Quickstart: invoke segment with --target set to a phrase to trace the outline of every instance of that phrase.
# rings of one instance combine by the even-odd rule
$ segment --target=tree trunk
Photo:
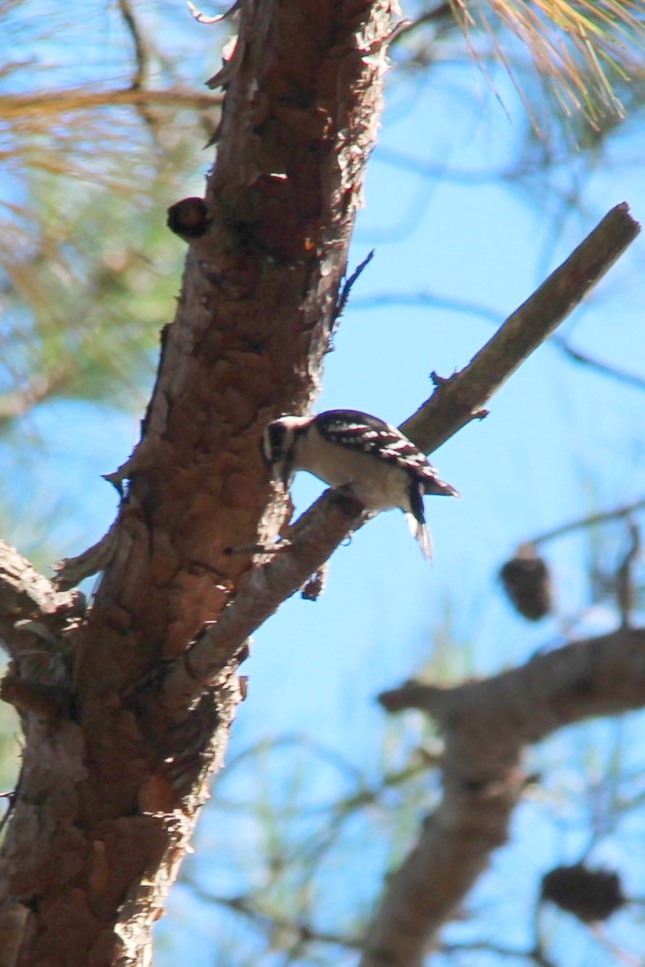
[[[190,243],[177,315],[164,334],[158,380],[143,425],[141,442],[117,478],[130,481],[111,540],[111,555],[90,613],[83,615],[78,597],[59,593],[20,560],[4,583],[12,603],[2,612],[13,661],[2,694],[21,709],[26,740],[21,775],[1,856],[0,966],[96,967],[150,963],[150,928],[158,916],[206,794],[206,779],[220,761],[240,691],[234,662],[223,669],[217,685],[186,710],[182,723],[168,722],[153,699],[165,663],[183,652],[205,621],[215,620],[252,564],[251,554],[227,554],[227,548],[253,544],[276,527],[285,507],[275,507],[257,445],[263,426],[278,413],[306,411],[318,389],[322,361],[328,345],[365,163],[376,133],[392,3],[320,0],[244,0],[236,49],[215,82],[226,86],[216,166],[207,182],[206,201],[209,229]]]

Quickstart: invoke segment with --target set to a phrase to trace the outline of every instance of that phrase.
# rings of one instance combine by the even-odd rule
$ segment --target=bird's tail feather
[[[460,497],[459,492],[451,485],[436,477],[432,478],[425,478],[423,482],[423,492],[427,495],[435,495]]]
[[[406,519],[410,533],[416,540],[420,547],[422,553],[425,559],[432,559],[432,543],[430,531],[425,523],[418,521],[412,513],[406,513]]]

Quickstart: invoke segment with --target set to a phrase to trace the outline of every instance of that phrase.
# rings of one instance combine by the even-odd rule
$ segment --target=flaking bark
[[[279,521],[256,442],[264,425],[279,413],[305,411],[317,392],[362,183],[363,168],[376,136],[392,9],[389,0],[361,3],[333,0],[248,1],[241,3],[238,44],[225,72],[226,87],[216,166],[207,183],[206,200],[212,228],[190,244],[176,318],[165,332],[157,382],[142,428],[142,439],[120,477],[130,480],[110,546],[111,560],[104,573],[90,614],[78,633],[52,647],[68,656],[71,718],[25,710],[25,749],[18,793],[0,859],[0,928],[12,967],[98,967],[149,963],[151,925],[159,914],[206,793],[206,778],[220,762],[239,693],[234,661],[228,663],[218,689],[205,692],[180,727],[171,728],[152,700],[163,660],[178,656],[205,621],[215,619],[252,563],[250,555],[226,555],[226,548],[254,542]]]

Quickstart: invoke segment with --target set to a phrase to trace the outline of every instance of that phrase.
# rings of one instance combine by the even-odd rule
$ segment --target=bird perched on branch
[[[426,524],[422,499],[425,494],[460,496],[454,488],[437,477],[437,472],[418,448],[395,427],[371,415],[355,410],[330,410],[315,416],[302,417],[287,415],[270,423],[263,432],[261,445],[263,458],[270,468],[273,477],[287,489],[296,471],[307,470],[334,488],[347,486],[368,511],[379,511],[398,507],[405,513],[409,528],[427,559],[431,556],[430,535]]]

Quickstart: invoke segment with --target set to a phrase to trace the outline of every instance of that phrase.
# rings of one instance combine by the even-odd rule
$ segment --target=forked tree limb
[[[443,798],[437,809],[424,823],[418,840],[398,871],[388,878],[385,894],[365,932],[365,951],[360,967],[417,967],[423,963],[440,927],[448,920],[487,864],[491,852],[507,840],[510,817],[525,785],[521,764],[523,749],[564,726],[593,716],[614,715],[645,706],[645,629],[620,630],[611,634],[570,644],[551,653],[534,656],[525,665],[490,678],[445,689],[415,681],[380,695],[381,703],[390,713],[411,708],[423,710],[437,721],[446,740],[443,764]]]
[[[615,206],[565,261],[507,320],[464,369],[444,381],[435,376],[436,390],[428,401],[400,427],[426,453],[430,453],[473,419],[484,415],[484,408],[491,396],[554,330],[606,272],[637,235],[641,228],[629,213],[628,206],[624,203]],[[213,625],[179,658],[162,685],[162,702],[172,717],[184,717],[189,706],[220,674],[245,640],[328,559],[341,541],[359,525],[364,511],[359,503],[352,504],[328,491],[297,521],[290,534],[291,546],[268,562],[254,567],[243,579],[236,596]]]

